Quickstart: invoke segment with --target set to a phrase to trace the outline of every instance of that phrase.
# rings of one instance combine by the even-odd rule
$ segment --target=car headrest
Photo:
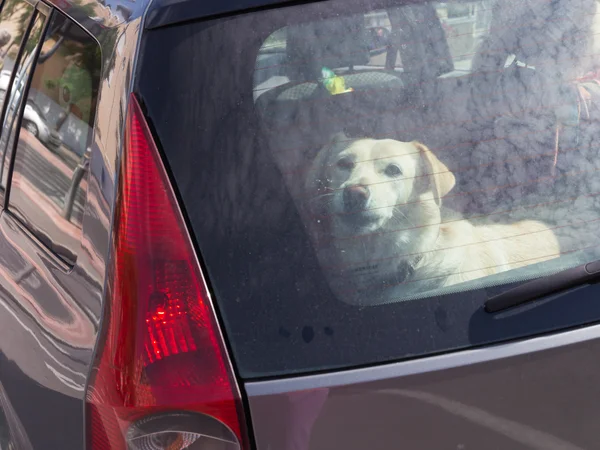
[[[338,68],[365,65],[369,62],[369,36],[364,24],[364,19],[362,15],[330,19],[311,23],[289,26],[287,34],[287,75],[291,80],[298,81],[316,80],[321,77],[321,67]]]

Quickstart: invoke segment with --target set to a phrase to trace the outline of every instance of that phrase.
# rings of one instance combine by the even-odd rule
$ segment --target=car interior
[[[494,11],[486,28],[466,54],[452,55],[449,47],[456,35],[445,28],[433,3],[386,8],[376,12],[387,16],[386,54],[376,64],[371,34],[365,25],[367,14],[351,14],[291,25],[285,31],[285,44],[279,43],[279,58],[271,58],[269,63],[261,63],[260,55],[277,53],[265,41],[255,68],[255,104],[269,148],[302,215],[303,208],[302,185],[306,172],[318,150],[329,143],[333,134],[342,132],[348,137],[390,138],[402,141],[418,140],[427,145],[454,174],[457,186],[444,198],[444,205],[476,223],[480,220],[499,222],[530,218],[551,224],[561,244],[561,254],[579,260],[580,250],[597,251],[598,243],[591,239],[598,221],[598,158],[594,140],[599,130],[595,118],[597,81],[582,78],[582,67],[592,67],[585,34],[591,31],[593,16],[586,12],[594,9],[589,0],[559,1],[550,9],[545,1],[529,0],[522,2],[477,2],[480,8]],[[339,95],[330,95],[322,81],[321,68],[333,68],[351,90]],[[280,81],[273,87],[257,86],[256,80],[268,78],[268,72]],[[468,70],[458,70],[466,58],[471,60]]]

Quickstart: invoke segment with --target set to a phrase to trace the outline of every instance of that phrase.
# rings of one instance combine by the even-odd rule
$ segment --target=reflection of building
[[[365,24],[367,28],[382,27],[386,28],[391,31],[391,24],[389,20],[388,15],[386,11],[376,11],[369,13],[365,14]]]
[[[439,3],[435,5],[437,14],[445,31],[451,54],[458,68],[467,70],[482,37],[488,33],[492,15],[492,0],[463,3]],[[365,24],[366,28],[381,27],[391,30],[391,24],[386,11],[381,10],[365,14]],[[371,65],[383,65],[384,57],[374,57]]]
[[[441,3],[437,5],[436,10],[446,32],[451,54],[456,61],[472,59],[473,55],[479,43],[480,38],[488,32],[491,20],[491,14],[492,2],[489,0],[467,3]]]

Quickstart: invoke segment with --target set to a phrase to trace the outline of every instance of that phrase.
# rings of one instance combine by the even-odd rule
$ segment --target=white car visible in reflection
[[[43,143],[49,143],[51,135],[51,131],[46,122],[45,117],[39,108],[33,102],[27,102],[23,115],[22,127],[26,129]]]
[[[48,125],[48,122],[45,116],[39,107],[33,101],[27,101],[23,115],[22,126],[43,143],[52,146],[56,146],[57,133],[52,131]],[[10,71],[4,69],[0,74],[0,104],[4,99],[10,80]]]

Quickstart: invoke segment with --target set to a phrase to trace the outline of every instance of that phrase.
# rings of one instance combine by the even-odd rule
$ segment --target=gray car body
[[[597,379],[600,372],[600,326],[592,326],[541,337],[380,366],[274,380],[248,382],[237,380],[246,400],[249,431],[258,449],[373,449],[380,448],[441,449],[516,449],[573,450],[599,448],[598,425],[600,418],[600,391]],[[116,182],[128,99],[131,91],[142,30],[180,20],[177,1],[152,10],[150,2],[115,1],[97,4],[102,17],[91,17],[73,1],[49,1],[80,24],[101,43],[104,63],[90,164],[88,199],[83,222],[82,250],[73,270],[64,271],[50,254],[35,244],[20,224],[3,212],[0,223],[0,449],[79,449],[84,447],[85,421],[85,390],[101,323]],[[195,19],[265,6],[265,0],[248,0],[241,2],[197,2]]]

